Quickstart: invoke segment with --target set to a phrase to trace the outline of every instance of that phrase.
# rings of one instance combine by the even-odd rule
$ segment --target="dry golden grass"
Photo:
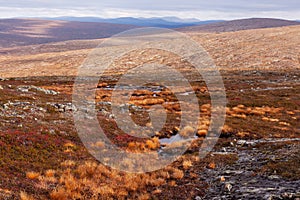
[[[200,129],[202,130],[198,130],[197,135],[197,136],[201,137],[205,137],[207,135],[208,131],[207,129]]]
[[[182,163],[184,169],[187,169],[193,166],[193,165],[192,161],[188,160],[183,161],[183,165]]]
[[[46,189],[48,186],[48,184],[53,183],[57,183],[58,181],[59,180],[55,177],[54,176],[50,177],[45,176],[41,176],[37,179],[40,181],[40,185],[42,186],[44,185]]]
[[[63,167],[72,167],[76,165],[76,162],[72,160],[67,160],[61,163],[62,168]]]
[[[242,138],[250,136],[250,133],[242,131],[238,131],[237,136],[241,138]]]
[[[233,114],[230,116],[239,118],[243,119],[246,119],[248,117],[244,114]]]
[[[26,193],[27,192],[22,191],[20,193],[20,199],[23,200],[36,200],[31,196]]]
[[[257,107],[251,108],[253,107],[247,107],[243,105],[239,105],[232,108],[226,108],[226,114],[230,115],[229,116],[245,118],[246,115],[257,115],[259,116],[264,115],[267,113],[277,113],[282,110],[280,109],[282,108],[272,108],[267,106],[265,107]]]
[[[294,69],[299,69],[298,51],[295,47],[299,46],[298,34],[300,29],[300,26],[285,27],[264,29],[249,30],[216,34],[217,33],[190,33],[193,39],[203,46],[212,57],[217,65],[223,70],[266,69],[279,69],[283,68]],[[43,49],[48,49],[47,51],[41,52],[33,50],[24,51],[24,47],[15,47],[15,52],[22,51],[22,54],[12,55],[4,54],[0,56],[0,64],[7,67],[0,70],[0,77],[7,77],[48,76],[71,76],[77,75],[77,69],[91,51],[91,49],[81,49],[81,43],[95,43],[95,47],[101,41],[95,40],[93,41],[72,41],[75,48],[59,52],[53,50],[55,45],[60,46],[60,43],[52,43],[51,45],[43,44]],[[135,55],[130,54],[131,62],[136,64],[137,66],[144,63],[147,56]],[[199,90],[203,93],[207,91],[206,87]],[[165,64],[166,60],[156,59]],[[257,55],[261,55],[257,61]],[[121,72],[117,71],[113,72],[116,74]],[[42,47],[37,44],[36,47]],[[285,41],[283,44],[281,41]]]
[[[178,169],[175,169],[175,170],[172,175],[173,178],[176,179],[182,179],[184,176],[184,172]]]
[[[139,199],[137,200],[149,200],[150,199],[150,195],[146,193],[147,194],[143,194],[137,198]]]
[[[222,129],[222,132],[225,133],[229,133],[233,131],[233,129],[229,126],[225,124]]]
[[[264,121],[275,122],[279,122],[279,119],[272,118],[266,117],[262,117],[263,122]]]
[[[40,173],[36,172],[27,172],[26,175],[27,178],[33,180],[33,179],[37,179],[40,175]]]
[[[177,182],[173,180],[169,182],[168,185],[173,187],[174,186],[178,185],[175,183]]]
[[[136,143],[134,142],[129,142],[128,145],[128,149],[130,150],[134,150],[136,147]]]
[[[158,149],[160,146],[159,138],[155,137],[150,139],[143,142],[129,142],[127,145],[128,150],[132,151],[133,152],[149,152],[149,151]]]
[[[158,138],[154,137],[156,138],[150,139],[152,140],[147,140],[146,143],[146,147],[147,147],[152,150],[156,149],[160,147],[160,143]]]
[[[11,195],[12,193],[13,192],[7,189],[4,189],[0,188],[0,193],[2,194]]]
[[[214,162],[210,162],[212,163],[209,163],[208,168],[211,169],[215,169],[216,168],[216,164]]]
[[[295,115],[295,112],[291,111],[286,111],[287,114],[291,115]]]
[[[225,182],[225,180],[226,180],[224,176],[221,176],[220,181],[221,182]]]
[[[170,166],[165,169],[159,170],[151,173],[137,174],[126,173],[111,169],[101,164],[91,161],[86,161],[85,163],[81,164],[72,165],[73,169],[69,168],[60,171],[56,171],[55,174],[59,177],[54,190],[51,191],[50,196],[51,200],[85,199],[89,199],[94,200],[99,199],[150,199],[151,194],[156,194],[161,192],[157,187],[166,184],[176,186],[176,180],[184,178],[184,173],[182,170]],[[186,160],[183,165],[187,168],[192,166],[192,161]],[[149,194],[149,187],[154,188]],[[63,163],[64,167],[69,161]],[[45,179],[40,179],[46,183]]]
[[[279,122],[279,125],[287,126],[291,126],[291,124],[286,122]]]
[[[152,98],[153,99],[148,98],[146,99],[145,99],[141,101],[138,102],[137,105],[148,105],[146,106],[153,105],[162,104],[166,101],[164,99]]]
[[[234,113],[239,114],[243,114],[247,113],[247,110],[244,110],[244,105],[243,108],[240,104],[239,106],[233,107],[232,110]]]
[[[179,133],[181,137],[186,138],[193,136],[195,132],[195,129],[194,128],[190,126],[187,126],[183,128]]]
[[[55,170],[49,169],[50,170],[46,170],[45,175],[47,177],[54,177],[55,173],[56,173]]]
[[[265,111],[261,108],[257,107],[253,109],[252,109],[250,113],[251,114],[260,116],[261,115],[265,115]]]
[[[71,142],[67,142],[69,143],[65,143],[64,146],[64,147],[68,148],[72,148],[76,146],[76,145]]]
[[[50,198],[54,200],[67,200],[68,198],[68,197],[64,189],[62,188],[58,188],[56,189],[50,193]]]
[[[103,148],[105,145],[105,143],[101,141],[99,141],[95,143],[94,146],[94,147]]]

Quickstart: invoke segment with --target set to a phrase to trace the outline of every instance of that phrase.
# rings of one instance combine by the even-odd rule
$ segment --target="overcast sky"
[[[231,19],[257,17],[264,17],[290,19],[296,19],[300,20],[300,0],[184,0],[85,0],[87,1],[78,0],[0,0],[0,18],[23,17],[46,17],[69,16],[92,16],[108,18],[125,17],[151,17],[174,16],[182,18],[196,18],[201,20],[218,19]]]

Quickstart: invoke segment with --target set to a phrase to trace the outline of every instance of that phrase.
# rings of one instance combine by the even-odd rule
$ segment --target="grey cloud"
[[[15,0],[5,1],[1,0],[0,5],[4,7],[15,7],[48,8],[55,8],[59,9],[66,8],[74,8],[79,7],[84,8],[117,8],[122,9],[161,10],[208,10],[226,10],[230,11],[237,10],[251,10],[264,11],[278,11],[299,9],[300,5],[299,0],[289,0],[285,1],[279,0],[214,0],[205,1],[201,0],[191,0],[187,1],[177,0],[129,0],[126,1],[122,0],[113,0],[115,1],[107,0],[91,0],[87,1],[75,0],[51,0]]]
[[[288,0],[284,1],[280,0],[207,0],[189,0],[185,1],[179,0],[116,0],[90,0],[86,1],[78,0],[28,0],[12,0],[8,1],[0,0],[0,7],[9,14],[26,16],[25,10],[35,9],[38,13],[35,15],[43,15],[43,12],[50,16],[52,11],[54,15],[61,15],[60,12],[64,15],[90,15],[101,16],[101,12],[104,17],[109,16],[118,17],[118,11],[121,16],[132,15],[149,16],[152,12],[152,16],[158,15],[164,15],[171,14],[177,16],[185,16],[189,11],[191,16],[200,13],[207,13],[207,18],[225,18],[229,16],[246,17],[252,16],[259,17],[271,17],[281,15],[281,18],[299,18],[300,8],[300,4],[299,0]],[[8,13],[10,9],[12,13]]]

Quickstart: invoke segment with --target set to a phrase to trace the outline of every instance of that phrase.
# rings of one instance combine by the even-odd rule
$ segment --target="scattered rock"
[[[226,191],[231,192],[232,186],[230,183],[226,183],[225,186],[224,186]]]
[[[67,103],[63,104],[59,103],[55,103],[50,105],[56,108],[58,112],[64,112],[77,111],[77,110],[76,106],[71,103]]]
[[[237,145],[242,146],[244,146],[245,145],[247,141],[245,140],[239,140],[238,142],[237,140]]]
[[[280,179],[280,177],[276,175],[270,175],[272,176],[268,176],[268,179],[272,180],[279,179]]]
[[[46,94],[54,95],[58,95],[60,93],[53,90],[49,90],[42,88],[34,86],[19,86],[16,88],[20,91],[25,93],[31,91],[29,90],[34,90],[45,93]]]
[[[280,162],[280,160],[284,160],[289,156],[293,155],[299,151],[295,151],[295,149],[299,148],[299,138],[285,138],[275,139],[269,138],[271,139],[263,139],[242,141],[235,141],[240,144],[237,147],[230,145],[226,147],[226,151],[237,154],[238,159],[235,163],[225,166],[221,166],[212,170],[206,169],[202,174],[203,179],[210,183],[210,187],[203,198],[208,200],[213,199],[270,199],[274,200],[287,199],[299,199],[300,194],[298,189],[300,186],[300,180],[286,179],[275,173],[270,172],[264,173],[259,173],[263,166],[275,156],[276,162]],[[221,155],[228,156],[228,154],[220,154],[220,150],[224,147],[220,147],[210,154],[221,156]],[[273,145],[271,146],[280,145],[278,150],[269,149],[270,143]],[[287,143],[284,147],[280,147],[283,143]],[[255,145],[260,144],[259,148]]]

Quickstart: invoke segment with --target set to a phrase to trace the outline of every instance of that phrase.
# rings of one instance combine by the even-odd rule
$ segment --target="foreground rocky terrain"
[[[151,184],[144,183],[137,190],[126,193],[134,199],[146,191],[152,198],[163,199],[232,199],[237,198],[294,199],[299,197],[299,116],[299,73],[292,73],[265,72],[258,75],[256,71],[223,73],[228,99],[226,122],[218,143],[213,151],[204,159],[198,160],[198,150],[205,134],[199,130],[198,136],[184,156],[174,163],[171,168],[163,169],[158,173],[169,173],[171,178],[161,177],[156,172],[147,174],[155,177],[148,180],[157,180],[161,178],[165,181]],[[87,168],[85,161],[97,163],[89,154],[81,143],[73,124],[72,112],[78,109],[72,104],[71,93],[74,79],[65,77],[32,77],[30,78],[10,78],[1,80],[1,152],[3,152],[1,159],[1,194],[3,199],[13,199],[18,197],[21,191],[37,198],[65,199],[73,198],[75,194],[88,190],[90,195],[95,195],[95,188],[84,183],[71,190],[65,183],[68,179],[64,174],[74,173],[74,177],[87,176],[93,182],[93,176],[81,175],[76,174]],[[97,105],[100,123],[112,134],[113,120],[108,107],[110,99],[100,92],[101,99]],[[143,141],[138,140],[132,144],[133,139],[120,135],[110,135],[111,139],[120,146],[134,145],[140,151],[151,146],[141,146]],[[155,137],[162,138],[172,137],[176,132],[166,130]],[[199,90],[196,94],[203,97],[202,110],[205,114],[207,106],[204,93]],[[108,194],[104,192],[102,197],[114,197],[122,198],[119,193]],[[117,172],[111,171],[110,180],[118,180]],[[181,175],[172,175],[174,170]],[[108,180],[101,179],[103,184]],[[286,75],[292,78],[286,80]],[[108,83],[105,87],[110,88]],[[112,124],[111,128],[106,126]]]

